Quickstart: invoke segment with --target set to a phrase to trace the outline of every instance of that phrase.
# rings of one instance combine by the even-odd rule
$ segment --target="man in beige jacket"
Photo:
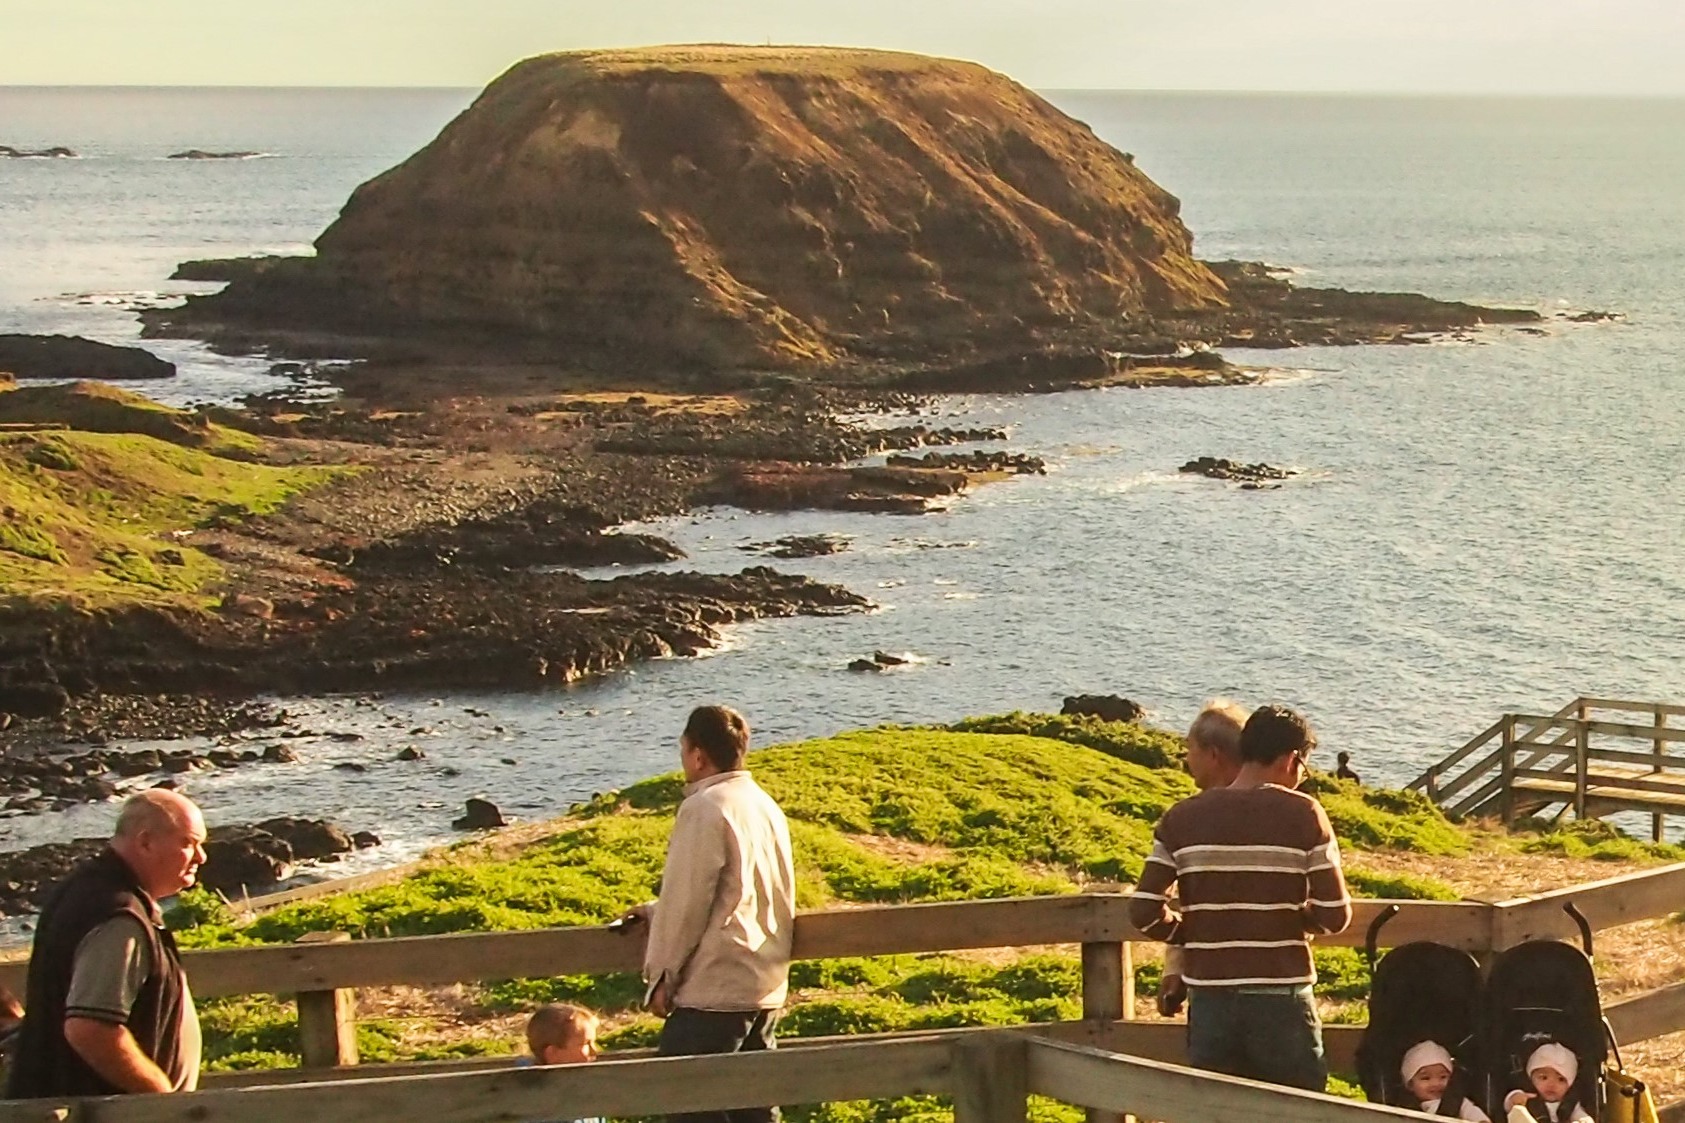
[[[745,767],[750,731],[741,714],[723,706],[705,706],[692,711],[679,744],[687,788],[672,831],[658,901],[633,911],[651,923],[644,965],[649,1007],[665,1020],[657,1052],[665,1056],[745,1052],[773,1048],[776,1019],[787,994],[795,899],[795,876],[787,821],[776,803],[756,784]],[[696,1123],[765,1123],[778,1117],[775,1106],[678,1117]]]

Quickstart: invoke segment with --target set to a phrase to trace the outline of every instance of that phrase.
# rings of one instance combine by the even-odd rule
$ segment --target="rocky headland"
[[[1441,302],[1420,296],[1295,289],[1260,265],[1198,261],[1176,199],[1088,128],[1012,80],[974,64],[888,52],[821,48],[677,47],[550,54],[516,64],[419,153],[358,189],[308,257],[187,263],[180,277],[230,280],[224,292],[146,314],[150,331],[213,338],[225,345],[381,355],[509,356],[609,370],[636,363],[649,382],[798,371],[845,383],[898,384],[921,391],[1218,383],[1246,379],[1207,348],[1394,341],[1538,314]]]

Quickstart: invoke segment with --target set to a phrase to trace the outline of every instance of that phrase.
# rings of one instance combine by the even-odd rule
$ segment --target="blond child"
[[[526,1036],[530,1055],[519,1062],[526,1065],[549,1066],[593,1062],[598,1052],[596,1041],[599,1023],[596,1014],[577,1006],[558,1003],[540,1006],[530,1017],[526,1027]],[[599,1119],[585,1119],[574,1123],[604,1123]]]
[[[539,1007],[531,1016],[526,1027],[526,1036],[532,1061],[539,1065],[586,1063],[594,1060],[597,1054],[596,1036],[598,1029],[598,1019],[596,1015],[578,1006],[556,1003]]]

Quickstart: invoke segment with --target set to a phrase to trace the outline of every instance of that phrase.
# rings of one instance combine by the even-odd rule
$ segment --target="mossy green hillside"
[[[791,817],[802,908],[1070,892],[1092,883],[1128,880],[1137,875],[1157,817],[1194,789],[1179,767],[1176,738],[1137,726],[1014,715],[981,723],[1004,729],[1036,727],[1059,737],[886,727],[770,749],[752,756],[753,772]],[[647,780],[578,807],[573,825],[504,859],[476,858],[468,847],[399,883],[288,906],[239,927],[199,896],[179,918],[187,946],[290,941],[309,931],[335,929],[372,937],[599,923],[654,895],[682,782],[670,775]],[[1015,1023],[1076,1016],[1079,966],[1073,955],[1049,954],[1018,957],[908,956],[799,963],[792,972],[796,993],[784,1030],[792,1035]],[[1363,849],[1443,851],[1468,838],[1427,804],[1343,786],[1322,796],[1350,827],[1354,887],[1395,896],[1450,898],[1453,890],[1429,879],[1363,873]],[[610,975],[510,981],[477,988],[478,1002],[489,1012],[521,1010],[552,999],[582,1002],[615,1018],[609,1045],[648,1044],[656,1023],[635,1013],[642,988],[634,978]],[[229,1006],[209,1003],[208,1056],[217,1065],[274,1064],[296,1054],[296,1033],[287,1007],[267,999],[239,999]],[[1365,985],[1360,956],[1333,948],[1318,954],[1332,995],[1357,997]],[[1156,989],[1158,965],[1147,961],[1136,972],[1142,994]],[[440,1047],[387,1042],[402,1055],[436,1056]]]
[[[159,602],[187,600],[221,576],[222,566],[172,533],[231,523],[273,512],[296,494],[323,484],[346,470],[328,467],[278,467],[225,455],[259,441],[245,433],[214,429],[205,447],[188,447],[144,434],[46,430],[0,435],[0,595],[63,597],[104,604],[119,601]]]

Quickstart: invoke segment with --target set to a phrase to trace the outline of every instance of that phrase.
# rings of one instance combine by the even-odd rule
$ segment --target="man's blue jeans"
[[[1327,1076],[1320,1023],[1310,985],[1300,987],[1196,987],[1190,989],[1188,1023],[1188,1060],[1193,1067],[1285,1086],[1324,1092]]]

